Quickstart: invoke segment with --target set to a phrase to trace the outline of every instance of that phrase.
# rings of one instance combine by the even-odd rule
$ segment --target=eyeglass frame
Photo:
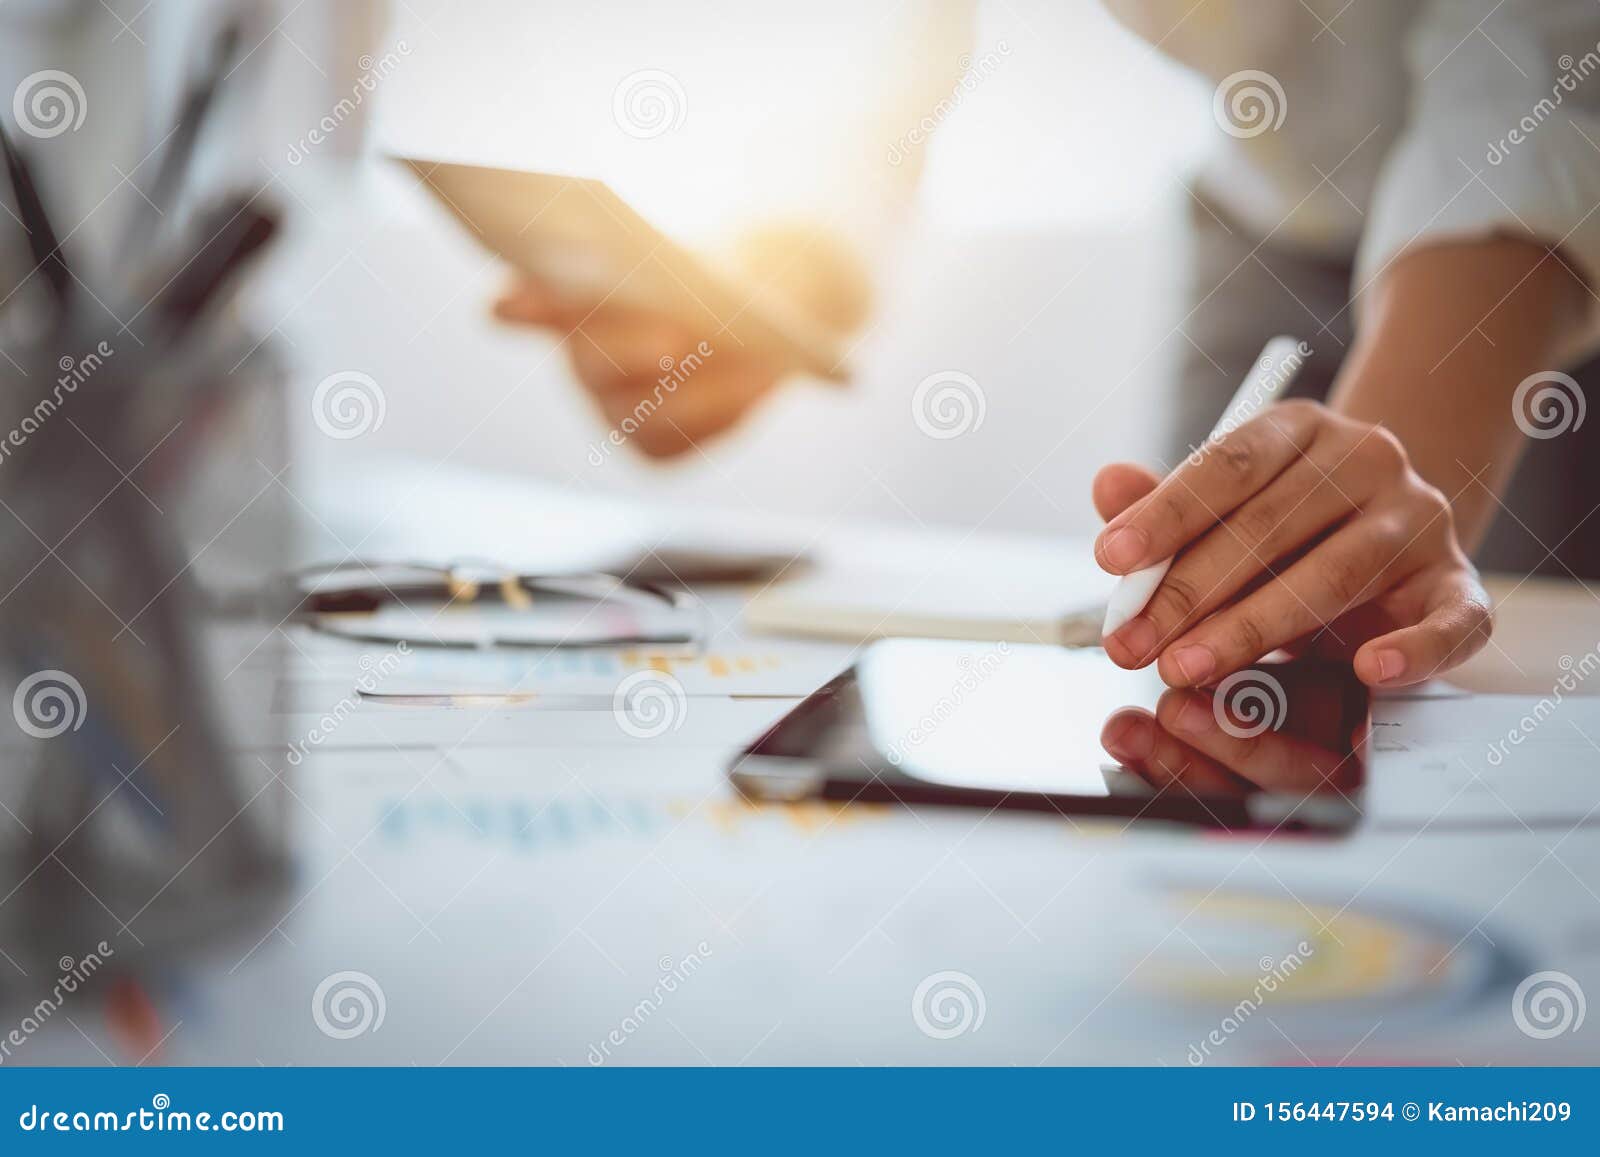
[[[610,638],[528,643],[493,639],[486,643],[422,637],[403,640],[409,645],[471,650],[495,648],[538,650],[577,650],[640,646],[683,645],[698,654],[709,634],[709,617],[704,602],[688,590],[599,571],[542,575],[513,569],[489,560],[466,558],[440,564],[407,560],[359,560],[308,564],[279,575],[293,602],[292,618],[319,632],[355,641],[396,642],[394,635],[364,637],[358,632],[330,629],[321,616],[375,611],[386,605],[408,606],[431,599],[444,607],[493,599],[520,610],[533,606],[535,593],[588,599],[599,608],[620,594],[641,596],[695,621],[679,638],[617,635]],[[379,578],[335,593],[321,594],[304,580],[309,576],[332,576],[346,571],[376,575],[384,568],[403,568],[438,577],[436,584],[395,587]],[[561,587],[598,582],[608,589],[589,595]],[[486,578],[463,573],[473,566],[493,573]]]

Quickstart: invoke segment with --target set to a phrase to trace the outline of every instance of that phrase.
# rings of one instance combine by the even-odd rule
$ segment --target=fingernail
[[[1138,659],[1146,657],[1155,646],[1158,638],[1155,626],[1149,619],[1139,616],[1127,623],[1112,636],[1116,643]]]
[[[1119,570],[1133,569],[1145,556],[1149,541],[1148,536],[1142,529],[1135,526],[1124,526],[1113,530],[1103,536],[1099,546],[1103,559],[1111,566]]]
[[[1209,731],[1213,721],[1212,709],[1198,696],[1190,696],[1183,705],[1175,721],[1175,725],[1179,731],[1191,735],[1200,735]]]
[[[1189,645],[1176,649],[1172,654],[1172,660],[1186,681],[1192,684],[1204,681],[1211,673],[1215,666],[1215,658],[1210,648],[1203,645]]]
[[[1124,761],[1138,761],[1147,758],[1153,749],[1153,730],[1149,720],[1141,716],[1134,716],[1121,724],[1114,732],[1106,737],[1106,747],[1118,759]]]
[[[1375,656],[1380,680],[1385,682],[1398,677],[1404,673],[1406,665],[1405,655],[1398,650],[1390,649],[1379,650]]]

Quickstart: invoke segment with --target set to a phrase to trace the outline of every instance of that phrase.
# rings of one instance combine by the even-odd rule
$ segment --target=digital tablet
[[[785,298],[730,271],[715,268],[655,228],[602,181],[570,175],[509,169],[397,156],[480,243],[518,269],[580,303],[618,302],[659,311],[708,336],[714,347],[721,338],[744,349],[763,352],[778,364],[838,383],[848,378],[842,338],[804,313]]]
[[[811,798],[999,808],[1183,822],[1213,828],[1343,832],[1360,821],[1369,725],[1369,693],[1346,665],[1307,661],[1266,662],[1200,690],[1166,689],[1153,670],[1123,671],[1098,649],[906,639],[874,643],[855,665],[802,702],[738,756],[729,771],[735,786],[749,797],[770,800]]]

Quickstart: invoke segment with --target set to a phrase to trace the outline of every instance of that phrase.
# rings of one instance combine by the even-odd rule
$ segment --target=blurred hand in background
[[[547,283],[520,275],[493,307],[500,320],[551,329],[565,341],[574,374],[613,428],[632,418],[629,442],[652,459],[676,456],[734,427],[794,369],[772,353],[741,346],[725,332],[702,332],[666,312],[615,301],[574,300]],[[859,329],[871,311],[871,290],[863,263],[839,239],[801,226],[775,226],[749,232],[734,248],[734,265],[747,283],[780,298],[831,333],[842,336]],[[663,374],[703,344],[718,351],[679,380]]]

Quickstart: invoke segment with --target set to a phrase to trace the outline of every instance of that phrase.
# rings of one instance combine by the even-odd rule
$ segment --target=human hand
[[[735,426],[793,367],[774,354],[744,346],[729,332],[702,332],[665,312],[617,302],[569,299],[549,284],[521,276],[493,306],[501,320],[550,328],[565,337],[574,374],[599,407],[612,432],[650,457],[673,457]],[[782,297],[824,327],[842,333],[860,326],[870,309],[868,282],[856,259],[836,241],[803,228],[774,226],[745,235],[734,254],[738,265],[767,294]]]
[[[701,335],[668,315],[630,305],[569,301],[545,284],[522,277],[494,305],[494,314],[502,320],[546,327],[565,335],[572,371],[599,408],[607,424],[648,457],[676,456],[735,425],[780,379],[785,367],[765,356],[748,351],[726,336]]]
[[[1360,750],[1366,739],[1364,722],[1354,734],[1343,688],[1300,663],[1262,665],[1259,679],[1247,673],[1245,687],[1273,686],[1284,696],[1265,715],[1241,716],[1242,693],[1236,689],[1231,704],[1221,690],[1180,688],[1164,691],[1153,711],[1129,707],[1113,713],[1102,729],[1101,744],[1123,767],[1158,789],[1178,785],[1197,795],[1237,796],[1260,790],[1294,797],[1358,789],[1363,774]]]
[[[1194,454],[1163,480],[1141,467],[1118,463],[1101,469],[1094,482],[1095,505],[1107,522],[1094,546],[1098,564],[1120,576],[1174,555],[1178,557],[1143,611],[1104,642],[1108,653],[1121,667],[1142,667],[1155,660],[1163,680],[1177,688],[1212,683],[1280,648],[1349,658],[1363,683],[1394,686],[1418,682],[1460,664],[1487,643],[1492,627],[1491,603],[1457,540],[1447,498],[1415,473],[1398,438],[1381,426],[1348,419],[1315,402],[1281,402]]]

